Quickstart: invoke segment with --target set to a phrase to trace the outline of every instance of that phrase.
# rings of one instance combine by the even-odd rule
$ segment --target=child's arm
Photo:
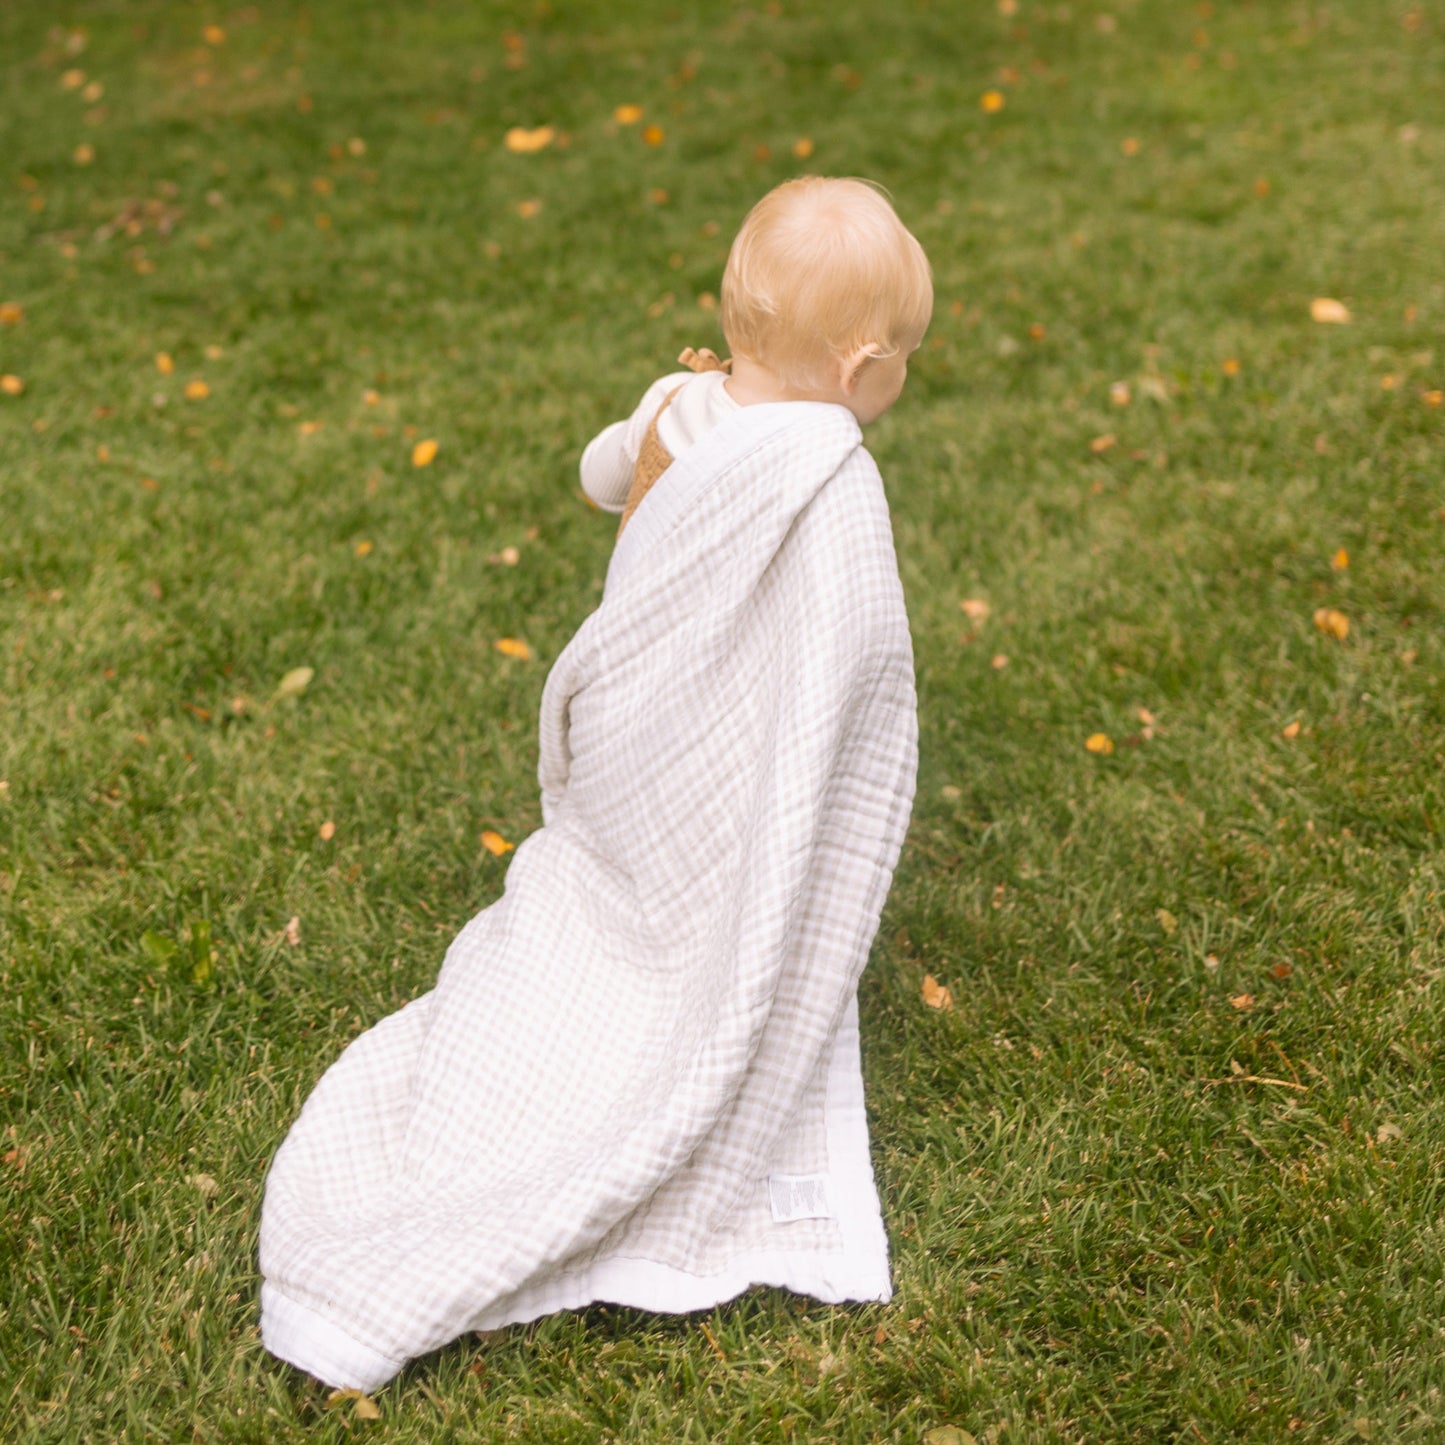
[[[648,426],[671,390],[692,375],[691,371],[667,375],[652,384],[631,416],[604,429],[586,447],[580,463],[581,482],[584,493],[601,510],[617,514],[624,512],[639,451]]]

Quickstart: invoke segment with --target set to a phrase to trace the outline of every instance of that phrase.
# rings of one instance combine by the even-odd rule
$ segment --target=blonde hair
[[[805,177],[783,183],[763,197],[749,213],[732,245],[721,286],[722,327],[732,352],[762,364],[787,384],[811,388],[824,382],[831,365],[865,348],[877,357],[889,357],[921,338],[931,316],[933,296],[930,268],[920,244],[902,224],[886,197],[870,183],[855,179]]]

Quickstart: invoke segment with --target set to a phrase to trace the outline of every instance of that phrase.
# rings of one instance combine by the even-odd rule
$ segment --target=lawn
[[[13,0],[0,9],[0,1089],[0,1433],[6,1440],[899,1442],[1433,1440],[1445,1435],[1445,681],[1445,17],[1421,0],[1076,0],[724,3],[266,3],[229,11],[202,0]],[[506,865],[481,834],[516,842],[538,826],[535,715],[548,666],[599,598],[614,529],[579,497],[579,450],[689,344],[722,346],[714,301],[731,231],[765,188],[798,172],[868,175],[886,184],[935,266],[936,318],[900,405],[867,438],[886,479],[916,649],[922,750],[915,815],[862,992],[865,1079],[897,1292],[889,1307],[831,1308],[765,1291],[692,1318],[596,1309],[465,1341],[412,1367],[377,1399],[379,1423],[264,1354],[256,1333],[255,1237],[266,1163],[320,1072],[355,1034],[430,986],[450,936],[500,892]]]

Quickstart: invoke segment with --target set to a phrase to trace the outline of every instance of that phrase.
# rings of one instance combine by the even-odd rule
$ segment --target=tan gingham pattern
[[[614,556],[603,601],[552,667],[541,706],[539,771],[545,823],[513,855],[503,897],[461,929],[432,991],[356,1040],[322,1078],[276,1157],[267,1183],[259,1252],[267,1285],[398,1364],[458,1336],[491,1305],[549,1272],[613,1252],[703,1273],[758,1243],[821,1251],[840,1248],[832,1220],[771,1221],[767,1174],[827,1172],[821,1088],[835,1032],[867,957],[907,824],[916,770],[916,711],[910,642],[882,483],[850,414],[842,408],[809,403],[747,407],[688,451],[638,509]]]

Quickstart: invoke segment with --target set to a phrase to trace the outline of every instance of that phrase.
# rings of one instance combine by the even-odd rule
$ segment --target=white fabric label
[[[834,1218],[833,1210],[829,1205],[825,1175],[800,1176],[769,1175],[768,1184],[773,1220],[778,1223],[813,1218]]]

